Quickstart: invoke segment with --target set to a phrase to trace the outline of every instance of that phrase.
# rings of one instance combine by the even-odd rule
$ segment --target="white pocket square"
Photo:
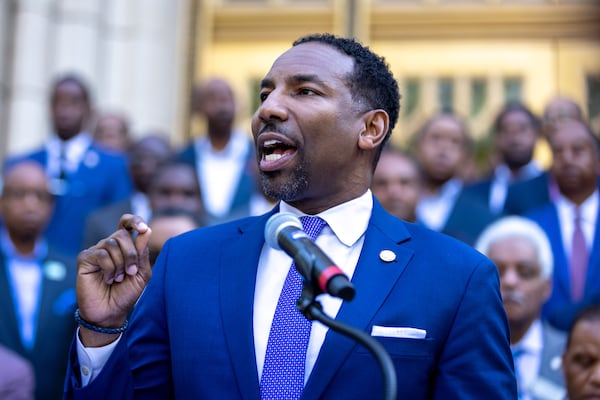
[[[400,338],[425,339],[427,331],[423,329],[414,328],[410,327],[390,327],[373,325],[371,333],[371,336],[383,337]]]

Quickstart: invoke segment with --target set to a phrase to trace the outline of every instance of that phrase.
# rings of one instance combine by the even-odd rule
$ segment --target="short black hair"
[[[51,88],[51,97],[53,97],[55,93],[57,88],[61,85],[65,83],[72,83],[78,86],[82,92],[84,99],[88,105],[91,105],[91,99],[89,87],[85,80],[81,77],[74,73],[70,73],[57,77],[53,82]]]
[[[474,148],[474,144],[469,127],[465,119],[453,111],[446,109],[435,113],[428,117],[417,130],[415,134],[413,134],[409,147],[414,152],[416,148],[434,123],[442,119],[449,119],[455,122],[459,126],[464,137],[464,147],[468,153],[472,153]]]
[[[510,102],[504,105],[504,106],[498,114],[495,119],[493,125],[493,133],[496,134],[500,131],[502,125],[505,117],[510,113],[515,112],[521,112],[526,114],[531,124],[538,133],[540,132],[541,122],[539,118],[526,106],[523,103],[514,101],[516,102]]]
[[[566,345],[567,350],[570,346],[573,332],[575,327],[579,322],[586,321],[600,321],[600,302],[598,303],[593,303],[587,306],[578,312],[575,317],[573,321],[569,330]]]
[[[354,71],[348,78],[348,84],[353,97],[364,102],[374,109],[383,109],[389,116],[389,127],[384,140],[375,158],[376,163],[383,146],[389,139],[391,133],[397,122],[400,108],[400,96],[398,84],[384,58],[374,53],[367,47],[352,38],[339,37],[332,34],[325,33],[308,35],[295,40],[293,47],[304,43],[315,42],[323,43],[333,47],[354,59]]]

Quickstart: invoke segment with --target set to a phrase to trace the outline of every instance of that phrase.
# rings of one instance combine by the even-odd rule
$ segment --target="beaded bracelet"
[[[122,333],[127,330],[128,324],[127,318],[124,323],[121,327],[117,328],[106,328],[95,325],[81,318],[80,314],[79,309],[76,309],[74,315],[75,321],[80,325],[90,330],[101,333],[106,334],[118,334]]]

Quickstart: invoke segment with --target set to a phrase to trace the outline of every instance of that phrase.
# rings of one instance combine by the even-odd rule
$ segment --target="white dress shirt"
[[[500,213],[503,209],[507,194],[509,185],[515,182],[518,182],[533,178],[539,175],[542,171],[535,161],[531,161],[520,169],[517,174],[513,174],[507,165],[503,164],[498,165],[494,170],[494,175],[490,185],[489,208],[495,213]]]
[[[373,204],[371,192],[367,191],[363,196],[327,210],[317,215],[326,221],[327,225],[316,239],[316,243],[350,279],[353,274],[361,251]],[[253,322],[255,351],[257,363],[258,376],[261,377],[265,357],[267,344],[271,326],[280,293],[292,262],[291,258],[283,250],[275,250],[265,244],[262,250],[259,262],[255,289]],[[314,365],[328,329],[319,322],[313,320],[307,353],[305,376],[306,382]],[[323,307],[323,311],[329,316],[335,319],[343,300],[322,293],[316,299]],[[300,217],[305,214],[281,201],[280,212],[290,212]],[[347,217],[352,214],[352,218]]]
[[[137,215],[143,218],[146,222],[150,221],[152,212],[150,206],[148,196],[144,193],[136,191],[131,197],[132,214]]]
[[[458,178],[453,178],[444,184],[437,195],[423,195],[419,201],[417,208],[417,220],[420,221],[432,230],[441,231],[445,226],[448,218],[463,187],[463,183]]]
[[[229,141],[223,150],[217,151],[213,148],[208,138],[197,139],[195,143],[195,150],[199,155],[196,167],[202,192],[204,208],[212,215],[218,217],[223,217],[229,212],[241,177],[246,166],[248,153],[251,143],[247,135],[241,132],[233,132]]]
[[[542,324],[539,319],[534,321],[529,329],[521,340],[511,348],[518,348],[525,351],[515,362],[515,368],[518,372],[521,382],[523,392],[521,400],[529,400],[531,397],[528,390],[535,381],[539,373],[540,369],[543,345],[543,339]]]
[[[371,191],[367,190],[362,196],[318,214],[328,224],[317,238],[316,242],[344,272],[351,280],[363,245],[365,234],[371,214],[373,204]],[[255,289],[253,322],[255,351],[257,362],[258,377],[261,376],[271,324],[280,292],[292,261],[284,251],[272,249],[265,243],[260,256]],[[77,333],[77,351],[81,370],[82,386],[85,386],[99,374],[120,339],[104,347],[92,348],[85,348],[81,342]],[[327,328],[315,321],[312,326],[307,352],[305,382],[309,377],[327,332]],[[327,315],[335,319],[343,300],[323,294],[316,297]],[[290,212],[300,216],[305,214],[281,201],[280,212]]]
[[[19,325],[19,330],[22,342],[24,347],[31,350],[34,345],[37,326],[37,321],[42,283],[42,261],[47,252],[47,244],[43,241],[38,241],[35,246],[33,253],[27,256],[18,253],[12,242],[6,229],[0,230],[0,241],[6,262],[8,280],[12,290],[15,312]]]
[[[48,155],[47,173],[49,177],[58,177],[60,173],[61,167],[64,167],[67,173],[72,173],[76,172],[80,164],[84,159],[85,153],[92,143],[92,138],[88,133],[83,132],[76,135],[72,138],[66,141],[62,141],[58,136],[54,135],[46,142],[46,148]],[[64,165],[61,166],[61,154],[64,146],[64,154],[65,158]]]
[[[575,214],[577,206],[565,197],[560,195],[555,203],[558,213],[559,220],[563,244],[567,258],[570,259],[572,248],[573,235],[575,226]],[[581,225],[587,247],[590,249],[594,239],[595,231],[595,226],[598,214],[599,203],[599,193],[597,189],[593,194],[589,197],[579,206],[581,219]]]

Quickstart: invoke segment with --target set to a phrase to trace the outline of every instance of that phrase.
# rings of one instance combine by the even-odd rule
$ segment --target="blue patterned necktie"
[[[296,269],[294,261],[292,262],[277,304],[268,340],[264,364],[260,384],[260,392],[262,400],[298,399],[303,391],[306,355],[311,329],[311,321],[307,320],[297,308],[296,302],[302,292],[302,278]],[[305,232],[314,241],[326,223],[322,218],[305,216],[300,218]]]

